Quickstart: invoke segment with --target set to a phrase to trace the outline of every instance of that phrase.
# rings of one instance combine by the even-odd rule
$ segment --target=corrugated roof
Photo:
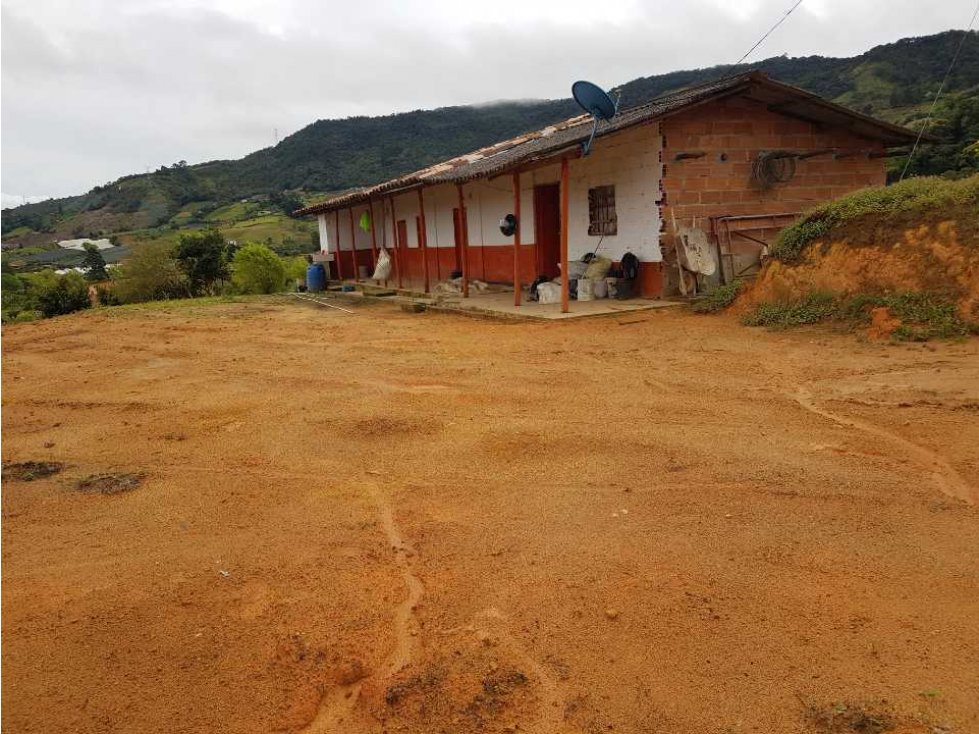
[[[641,124],[661,119],[698,104],[723,97],[742,94],[777,107],[779,113],[846,127],[857,134],[892,146],[914,142],[916,133],[835,104],[796,87],[774,81],[762,72],[749,72],[685,89],[620,112],[610,121],[599,123],[596,139]],[[376,185],[351,191],[297,211],[297,215],[316,214],[363,203],[370,199],[417,187],[446,183],[459,184],[482,178],[489,178],[534,162],[557,155],[586,141],[591,133],[592,117],[583,114],[541,129],[521,135]]]

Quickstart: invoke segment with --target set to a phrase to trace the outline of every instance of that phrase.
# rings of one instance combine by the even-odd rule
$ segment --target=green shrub
[[[32,275],[29,281],[29,301],[45,317],[50,317],[67,314],[89,308],[91,304],[88,293],[88,285],[83,276],[73,271],[63,275],[56,275],[51,269]]]
[[[308,264],[305,257],[295,257],[283,258],[285,273],[285,278],[287,285],[291,284],[297,280],[304,280]]]
[[[190,295],[186,277],[181,271],[175,258],[173,246],[163,242],[144,244],[135,248],[133,254],[123,262],[115,275],[113,292],[121,303],[131,303],[185,297]]]
[[[979,174],[955,181],[933,177],[912,178],[889,186],[864,189],[818,206],[807,212],[793,225],[782,230],[772,248],[772,256],[785,262],[797,261],[805,248],[814,241],[841,233],[847,226],[867,222],[876,227],[891,224],[898,225],[920,221],[928,215],[950,218],[959,217],[966,227],[979,227]]]
[[[2,317],[4,322],[14,320],[20,312],[27,308],[27,285],[24,279],[13,273],[3,273],[0,288],[0,301],[2,301]]]
[[[234,255],[232,273],[232,281],[239,292],[247,294],[265,294],[281,291],[285,283],[286,269],[282,259],[266,246],[258,243],[249,243],[240,248]]]
[[[121,304],[121,300],[112,288],[104,285],[97,285],[95,288],[99,305],[104,306],[113,306]]]
[[[695,303],[692,308],[695,313],[714,313],[728,308],[736,299],[745,284],[743,280],[736,280],[731,283],[718,286],[712,290],[704,297]]]

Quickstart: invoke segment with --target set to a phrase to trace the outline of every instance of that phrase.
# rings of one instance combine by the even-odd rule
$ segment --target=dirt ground
[[[699,317],[674,309],[566,323],[504,323],[365,305],[352,314],[271,298],[234,304],[108,310],[3,328],[2,725],[9,732],[641,732],[730,734],[738,732],[979,733],[979,342],[892,346],[821,330],[774,333],[742,327],[731,317]]]

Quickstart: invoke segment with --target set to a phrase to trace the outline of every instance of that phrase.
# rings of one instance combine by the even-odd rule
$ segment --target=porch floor
[[[562,313],[560,303],[546,304],[524,300],[521,306],[513,305],[513,291],[505,292],[477,293],[471,291],[468,300],[460,295],[443,295],[438,298],[437,308],[517,318],[552,320],[560,320],[609,315],[671,307],[681,304],[675,301],[643,299],[639,298],[626,300],[602,299],[587,301],[571,300],[568,313]]]

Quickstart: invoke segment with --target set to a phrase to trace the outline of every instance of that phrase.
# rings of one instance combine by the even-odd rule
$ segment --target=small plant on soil
[[[32,481],[50,476],[59,472],[65,467],[61,462],[41,462],[29,461],[27,462],[4,462],[2,469],[2,478],[5,480]]]
[[[81,480],[75,485],[80,492],[107,495],[123,493],[134,490],[141,485],[145,477],[141,474],[133,473],[103,474],[93,475]]]
[[[743,280],[735,280],[734,282],[719,286],[710,291],[706,296],[695,303],[692,308],[695,313],[713,313],[721,311],[731,306],[745,285]]]
[[[814,727],[816,731],[827,734],[848,734],[852,733],[867,734],[882,734],[895,728],[895,723],[892,714],[886,711],[874,711],[870,707],[853,704],[838,703],[832,706],[824,707],[809,706],[806,711],[806,717]]]

